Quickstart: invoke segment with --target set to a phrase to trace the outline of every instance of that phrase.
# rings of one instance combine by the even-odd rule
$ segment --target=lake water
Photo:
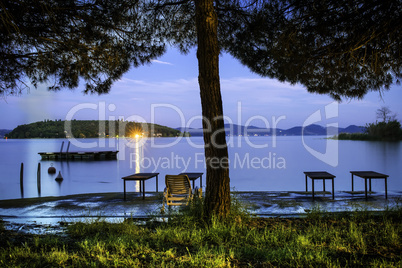
[[[205,171],[203,141],[202,137],[193,137],[189,138],[164,138],[133,140],[121,139],[72,139],[69,151],[95,151],[118,150],[118,160],[86,161],[75,160],[69,161],[42,160],[38,152],[58,152],[64,140],[64,152],[67,147],[68,140],[56,139],[0,140],[0,199],[8,199],[44,196],[63,196],[73,194],[108,192],[123,192],[122,177],[139,172],[159,172],[159,192],[164,190],[164,175],[169,174],[177,174],[183,172],[204,172],[203,181],[204,188],[206,176]],[[402,192],[402,142],[337,141],[315,136],[266,137],[228,137],[231,187],[238,191],[305,191],[305,180],[303,171],[327,171],[335,175],[335,191],[351,191],[350,170],[370,170],[389,174],[388,192]],[[383,180],[373,180],[373,191],[381,192],[385,189]],[[364,179],[355,178],[355,190],[364,190]],[[41,162],[41,183],[39,192],[37,185],[37,164]],[[146,182],[146,191],[155,191],[155,178]],[[24,175],[23,192],[20,186],[20,164],[24,162]],[[127,182],[128,191],[138,190],[138,185],[134,182]],[[54,181],[59,170],[64,179],[61,183]],[[50,175],[47,171],[52,164],[57,170],[56,174]],[[318,182],[316,190],[322,189]],[[195,185],[200,185],[198,179]],[[327,189],[331,189],[328,183]]]

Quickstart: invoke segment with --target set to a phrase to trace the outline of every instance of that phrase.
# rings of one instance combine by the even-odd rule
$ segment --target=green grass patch
[[[260,218],[249,216],[235,199],[231,214],[226,221],[205,220],[200,210],[202,199],[195,201],[184,209],[178,209],[165,212],[171,216],[164,221],[153,219],[141,225],[131,220],[112,223],[99,220],[90,222],[79,222],[69,225],[65,236],[49,235],[23,235],[0,228],[0,267],[7,267],[269,267],[273,266],[286,267],[402,267],[401,225],[401,208],[374,213],[360,211],[337,214],[324,213],[318,209],[311,211],[306,218]]]

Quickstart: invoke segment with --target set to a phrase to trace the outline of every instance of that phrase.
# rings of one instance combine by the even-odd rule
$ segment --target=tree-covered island
[[[54,120],[56,121],[46,120],[29,124],[19,125],[4,137],[16,139],[37,138],[68,138],[72,137],[79,138],[96,138],[100,137],[109,138],[119,137],[123,136],[128,137],[174,137],[183,135],[183,133],[175,129],[156,124],[147,123],[131,122],[115,120],[111,121],[99,120],[74,120],[70,121]]]
[[[373,123],[369,123],[366,125],[364,133],[340,133],[336,138],[340,140],[367,140],[390,141],[398,141],[402,140],[402,131],[401,124],[396,118],[396,114],[391,112],[391,110],[387,107],[382,107],[376,110],[377,121]]]
[[[336,138],[340,140],[366,140],[389,141],[397,141],[402,140],[402,131],[400,122],[396,120],[386,122],[379,122],[371,123],[367,124],[366,128],[364,133],[340,133]]]

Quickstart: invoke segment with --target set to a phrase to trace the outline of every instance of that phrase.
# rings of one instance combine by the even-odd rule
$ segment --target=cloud
[[[255,77],[236,77],[228,79],[221,79],[222,94],[224,95],[224,101],[240,101],[254,105],[281,105],[294,106],[300,103],[311,103],[318,100],[321,102],[328,103],[329,96],[322,96],[317,99],[317,95],[311,94],[302,86],[298,84],[292,85],[289,83],[284,83],[274,79]]]
[[[224,104],[232,106],[240,101],[255,108],[274,105],[293,106],[304,106],[307,104],[328,104],[332,99],[327,96],[308,93],[303,86],[296,84],[283,83],[273,79],[255,77],[235,77],[231,78],[221,79],[221,86]],[[147,100],[160,103],[164,102],[173,104],[188,103],[199,104],[199,89],[198,78],[193,78],[158,81],[123,78],[117,82],[112,91],[114,95],[118,95],[133,96],[133,98]]]
[[[285,89],[293,91],[297,90],[298,91],[305,90],[302,86],[297,84],[292,86],[290,83],[282,82],[274,79],[264,78],[237,77],[235,77],[228,79],[221,79],[222,85],[227,86],[229,90],[243,90],[248,88],[259,89],[273,89],[271,88],[278,89]]]
[[[167,65],[174,65],[172,63],[158,60],[151,60],[152,63],[162,64]]]
[[[173,95],[177,98],[180,98],[181,94],[188,94],[186,93],[194,94],[194,92],[198,92],[198,81],[196,78],[190,79],[180,79],[168,81],[148,81],[131,79],[123,78],[117,82],[115,86],[114,93],[118,91],[124,94],[146,94],[144,98],[165,98]],[[150,95],[148,94],[156,94],[158,95]]]

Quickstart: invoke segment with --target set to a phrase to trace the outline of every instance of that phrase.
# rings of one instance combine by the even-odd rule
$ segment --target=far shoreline
[[[366,133],[342,133],[333,136],[328,139],[339,140],[343,140],[362,141],[370,141],[389,142],[398,142],[402,141],[402,138],[398,139],[383,139],[376,137],[374,137]]]

